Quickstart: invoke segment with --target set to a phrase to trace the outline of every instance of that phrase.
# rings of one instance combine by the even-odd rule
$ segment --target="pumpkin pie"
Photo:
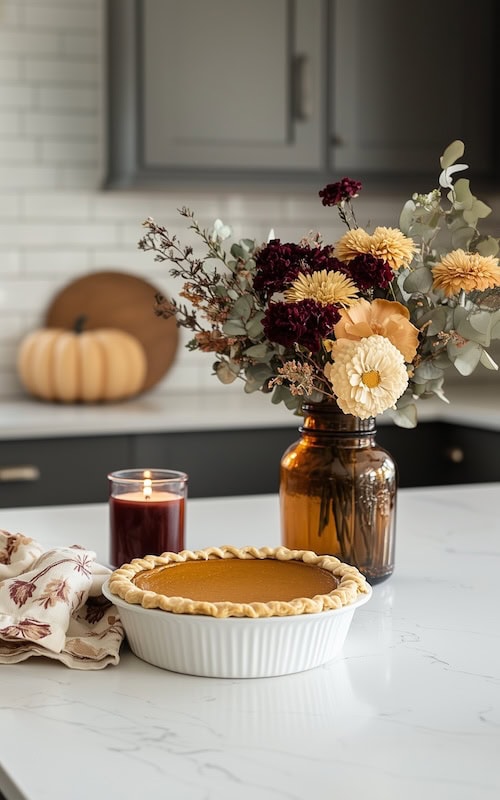
[[[365,578],[357,569],[332,556],[318,555],[310,551],[288,549],[284,547],[265,548],[223,546],[194,551],[184,550],[179,553],[165,553],[133,560],[113,572],[109,581],[110,591],[128,603],[179,614],[206,615],[217,617],[254,617],[288,616],[316,613],[352,604],[370,591]]]

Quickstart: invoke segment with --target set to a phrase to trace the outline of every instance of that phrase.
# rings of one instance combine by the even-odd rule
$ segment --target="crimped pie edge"
[[[140,605],[146,609],[160,609],[177,614],[202,615],[221,618],[232,617],[245,617],[256,618],[276,616],[291,616],[318,613],[325,610],[338,609],[352,604],[361,596],[369,592],[370,588],[364,576],[353,566],[345,564],[334,556],[320,555],[308,550],[292,550],[282,546],[274,548],[266,547],[258,548],[250,546],[239,548],[229,545],[213,547],[193,551],[185,550],[178,553],[164,553],[158,556],[151,555],[134,559],[113,572],[109,580],[110,591],[132,605]],[[294,560],[321,567],[332,573],[340,583],[329,594],[317,595],[313,598],[297,598],[291,601],[280,601],[241,603],[196,601],[180,597],[170,597],[137,587],[132,581],[138,573],[159,566],[180,562],[217,559],[216,558],[264,559],[269,558],[285,561]]]

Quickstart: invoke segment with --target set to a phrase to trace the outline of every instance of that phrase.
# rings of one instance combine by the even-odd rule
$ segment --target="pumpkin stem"
[[[76,318],[76,319],[74,323],[73,329],[76,334],[81,334],[87,321],[87,316],[85,315],[81,315]]]

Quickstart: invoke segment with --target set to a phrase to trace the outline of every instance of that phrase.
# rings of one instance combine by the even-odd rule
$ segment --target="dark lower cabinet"
[[[226,496],[277,492],[279,485],[279,464],[283,451],[299,437],[298,427],[162,433],[5,441],[0,444],[0,507],[18,507],[103,502],[107,501],[107,475],[109,471],[131,467],[180,469],[189,473],[189,497]],[[420,424],[416,429],[408,430],[389,425],[378,426],[377,441],[390,452],[398,465],[399,485],[405,487],[500,481],[500,432],[436,422]]]

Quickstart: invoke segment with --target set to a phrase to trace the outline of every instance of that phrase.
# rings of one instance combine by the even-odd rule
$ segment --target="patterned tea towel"
[[[124,634],[118,611],[101,593],[102,584],[111,570],[95,562],[95,553],[76,546],[61,547],[46,551],[35,541],[23,535],[0,531],[0,664],[16,663],[34,656],[43,656],[61,661],[68,667],[85,670],[102,668],[119,663],[119,652]]]

